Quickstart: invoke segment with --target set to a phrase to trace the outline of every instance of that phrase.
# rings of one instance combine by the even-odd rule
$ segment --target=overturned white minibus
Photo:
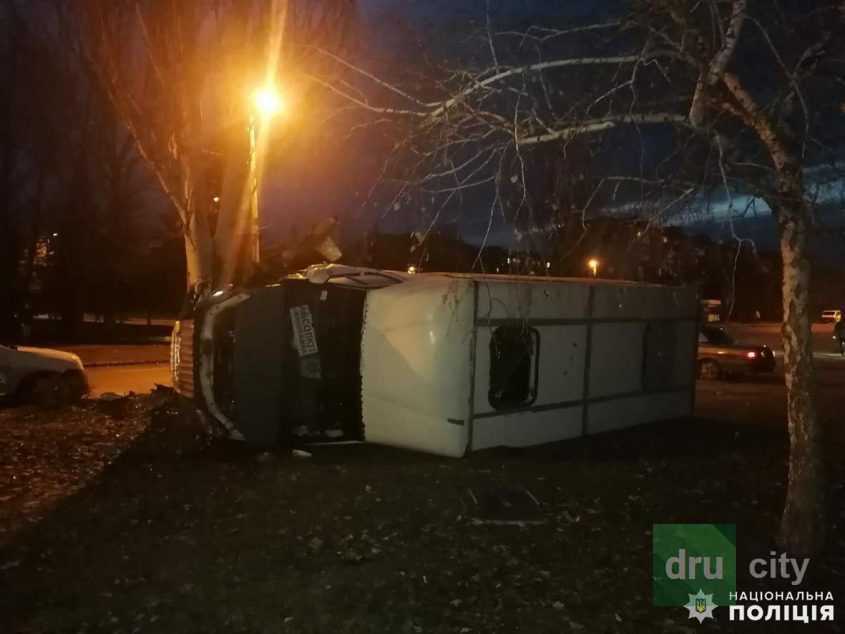
[[[193,318],[179,321],[174,329],[172,360],[174,387],[233,436],[259,446],[345,440],[360,440],[450,456],[490,447],[535,445],[691,414],[694,392],[699,305],[695,289],[605,280],[441,273],[415,274],[322,264],[266,287],[217,292],[196,308]]]

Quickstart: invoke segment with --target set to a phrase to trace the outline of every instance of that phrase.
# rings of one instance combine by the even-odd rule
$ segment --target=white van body
[[[258,291],[236,290],[205,309],[196,322],[177,324],[174,383],[179,392],[204,398],[204,411],[223,424],[234,438],[275,438],[262,432],[271,424],[289,431],[294,425],[284,420],[308,391],[296,374],[297,329],[290,322],[300,318],[307,294],[314,317],[312,337],[328,377],[333,349],[346,346],[359,358],[360,368],[348,368],[350,378],[339,381],[345,395],[340,407],[356,409],[355,439],[454,457],[496,446],[523,447],[691,415],[694,396],[699,303],[695,289],[606,280],[438,273],[409,274],[325,264]],[[340,340],[320,328],[320,316],[339,295],[356,300],[357,312],[329,316],[351,327]],[[215,359],[220,320],[237,309],[229,341],[236,342],[232,361]],[[232,389],[220,389],[220,368],[231,368]],[[219,402],[220,394],[241,405],[227,409]],[[247,421],[228,420],[225,411],[241,412]],[[264,404],[250,409],[246,397]],[[262,417],[268,421],[263,428],[255,427]],[[186,345],[204,351],[197,356]]]
[[[596,280],[472,275],[425,274],[407,282],[368,292],[362,342],[362,413],[367,441],[452,456],[496,446],[524,447],[632,426],[645,422],[687,416],[692,412],[695,378],[698,317],[696,292],[692,289]],[[495,334],[499,328],[531,329],[539,345],[532,370],[533,394],[528,403],[499,408],[490,402],[492,352]]]

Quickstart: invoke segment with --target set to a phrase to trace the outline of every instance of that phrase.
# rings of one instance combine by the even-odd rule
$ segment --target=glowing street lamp
[[[281,112],[284,108],[284,102],[279,92],[272,85],[258,89],[253,95],[253,103],[256,110],[263,120],[267,120],[272,118]]]
[[[588,259],[587,266],[592,272],[593,278],[597,277],[600,263],[598,259],[594,258]]]

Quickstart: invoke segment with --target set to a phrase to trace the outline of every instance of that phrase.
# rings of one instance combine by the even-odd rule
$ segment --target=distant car
[[[743,344],[735,341],[725,328],[716,326],[705,326],[700,330],[698,349],[698,372],[700,378],[714,380],[730,375],[773,372],[775,367],[775,356],[771,349],[764,345]]]
[[[0,345],[0,400],[14,400],[32,401],[46,405],[52,405],[64,403],[79,399],[89,390],[83,364],[77,355],[53,349]]]
[[[821,320],[824,322],[834,322],[838,321],[842,319],[842,311],[839,309],[831,309],[827,310],[824,310],[821,315]]]

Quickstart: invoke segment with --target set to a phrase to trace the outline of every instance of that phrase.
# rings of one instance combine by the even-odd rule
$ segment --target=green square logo
[[[732,524],[654,524],[653,529],[652,572],[653,584],[653,603],[657,606],[685,606],[690,600],[690,596],[701,592],[712,596],[714,604],[723,606],[731,604],[729,594],[736,591],[736,527]]]

